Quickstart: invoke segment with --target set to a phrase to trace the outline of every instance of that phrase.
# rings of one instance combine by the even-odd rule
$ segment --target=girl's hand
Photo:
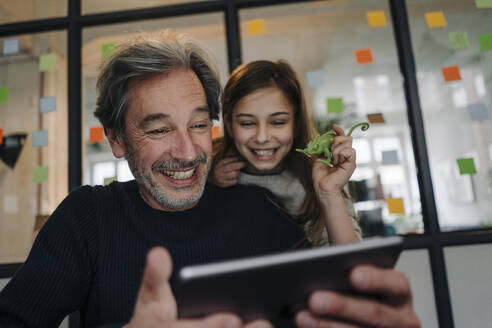
[[[333,123],[333,129],[337,134],[331,146],[333,168],[322,163],[315,161],[313,167],[313,171],[312,175],[315,189],[321,200],[328,197],[340,196],[345,185],[349,180],[355,169],[356,152],[352,147],[352,137],[346,136],[343,130],[337,125]]]
[[[221,187],[228,187],[234,185],[238,183],[239,172],[241,168],[245,167],[246,163],[242,161],[237,157],[227,157],[222,159],[214,165],[209,175],[209,181],[214,184]]]

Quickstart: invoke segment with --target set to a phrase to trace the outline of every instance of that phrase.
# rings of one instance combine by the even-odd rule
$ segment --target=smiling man
[[[232,314],[213,314],[200,320],[178,320],[176,304],[172,291],[175,281],[171,273],[173,264],[175,271],[186,265],[224,260],[288,250],[305,238],[303,231],[269,202],[263,189],[257,187],[237,186],[225,189],[206,184],[212,153],[211,121],[218,118],[220,86],[216,70],[210,58],[200,45],[186,36],[162,32],[153,34],[141,34],[121,45],[102,68],[98,81],[99,95],[95,114],[104,127],[114,155],[126,158],[135,177],[134,181],[113,183],[108,186],[85,186],[71,192],[57,208],[40,232],[26,261],[0,294],[0,327],[56,327],[66,315],[80,310],[82,327],[226,327],[242,327],[240,319]],[[384,275],[373,270],[363,279],[365,290],[388,294],[399,301],[394,308],[384,302],[385,309],[379,309],[370,301],[355,303],[349,298],[346,316],[351,317],[370,309],[385,311],[387,319],[402,319],[413,313],[410,291],[404,289],[406,280],[391,272]],[[326,300],[337,300],[333,294],[317,294],[312,303],[314,309],[298,314],[298,325],[310,325],[334,310],[326,307]],[[252,327],[268,327],[269,323],[261,320],[247,324]],[[367,284],[378,280],[388,285]],[[399,293],[396,297],[382,287]]]

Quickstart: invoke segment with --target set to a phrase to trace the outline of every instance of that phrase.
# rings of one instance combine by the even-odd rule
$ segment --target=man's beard
[[[199,177],[198,185],[198,191],[194,194],[184,198],[173,197],[171,193],[160,185],[153,177],[151,173],[140,170],[133,156],[133,149],[126,143],[127,154],[126,159],[129,165],[130,169],[138,184],[149,192],[156,202],[165,208],[173,210],[179,210],[188,208],[200,199],[204,191],[208,175],[212,165],[210,160],[207,160],[207,155],[204,153],[200,154],[197,158],[190,162],[185,162],[180,160],[166,161],[157,161],[152,164],[152,171],[167,169],[173,169],[173,170],[193,167],[196,166],[195,170],[199,170],[201,165],[195,166],[199,163],[206,164],[206,171],[203,177]],[[173,191],[179,195],[180,191],[184,192],[188,190],[196,187],[196,183],[192,185],[184,187],[176,187]]]

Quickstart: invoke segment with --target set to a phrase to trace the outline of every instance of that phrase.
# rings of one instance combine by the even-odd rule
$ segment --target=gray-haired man
[[[267,199],[262,188],[239,186],[224,189],[205,184],[211,161],[211,120],[218,117],[220,87],[215,69],[205,51],[191,38],[166,32],[152,34],[141,34],[121,46],[103,68],[98,81],[99,96],[95,113],[105,127],[114,156],[127,158],[136,181],[112,184],[106,187],[83,187],[71,193],[59,206],[40,233],[26,262],[0,295],[0,325],[36,327],[56,326],[68,312],[81,311],[82,326],[97,326],[128,323],[126,327],[239,327],[242,323],[234,314],[215,314],[200,320],[178,320],[176,305],[172,292],[171,259],[162,247],[169,249],[176,269],[186,265],[282,251],[287,250],[304,238],[301,228],[285,217]],[[363,291],[376,292],[387,296],[383,303],[324,292],[314,293],[310,301],[310,310],[298,314],[295,321],[302,326],[311,326],[319,320],[328,327],[332,320],[369,325],[395,327],[415,327],[418,323],[411,305],[411,294],[405,277],[393,271],[383,271],[372,268],[360,268],[352,274],[354,285]],[[266,321],[255,321],[249,326],[269,326]]]

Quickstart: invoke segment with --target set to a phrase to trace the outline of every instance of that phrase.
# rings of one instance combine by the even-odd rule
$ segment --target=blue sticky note
[[[470,119],[473,121],[480,121],[489,119],[489,113],[486,104],[482,103],[473,103],[468,106],[469,113],[470,115]]]
[[[34,131],[32,134],[32,146],[35,147],[43,147],[48,145],[48,131],[46,130],[40,130],[38,131]]]
[[[3,41],[3,45],[2,50],[3,55],[8,55],[17,54],[19,51],[19,40],[17,39],[7,39]]]
[[[391,150],[389,151],[383,151],[381,152],[382,158],[382,165],[398,165],[399,163],[398,154],[397,150]]]
[[[307,84],[309,88],[316,88],[322,86],[324,83],[324,74],[323,70],[311,70],[313,71],[308,71],[306,74]]]
[[[49,97],[44,97],[40,98],[39,106],[41,114],[42,113],[46,113],[51,112],[56,110],[56,97],[52,96],[47,96]]]

